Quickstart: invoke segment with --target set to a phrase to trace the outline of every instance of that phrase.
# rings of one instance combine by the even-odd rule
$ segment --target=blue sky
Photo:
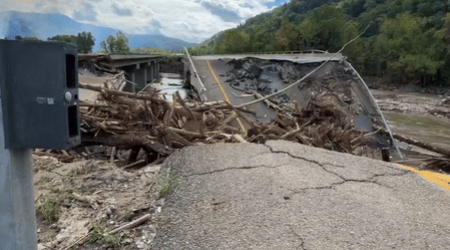
[[[271,2],[266,3],[266,6],[269,8],[278,7],[289,1],[287,0],[275,0],[277,1]]]
[[[0,0],[0,10],[7,11],[13,10],[25,12],[48,13],[60,13],[68,16],[79,22],[107,27],[122,30],[130,34],[160,34],[184,40],[190,42],[200,42],[223,30],[235,27],[249,18],[284,4],[288,0],[126,0],[20,0]]]

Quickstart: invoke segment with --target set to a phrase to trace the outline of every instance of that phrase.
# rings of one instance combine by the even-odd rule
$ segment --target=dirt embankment
[[[183,74],[184,68],[184,64],[181,59],[182,58],[175,59],[169,58],[165,58],[167,59],[163,59],[160,64],[160,72],[170,73]]]
[[[445,148],[450,148],[450,105],[446,102],[442,96],[395,90],[396,91],[376,90],[371,89],[372,92],[377,102],[387,119],[389,124],[393,130],[395,132],[410,136],[419,140],[436,144]]]
[[[389,91],[381,90],[371,90],[381,110],[384,111],[423,116],[432,116],[440,118],[450,118],[450,104],[445,96],[402,91],[400,90]]]

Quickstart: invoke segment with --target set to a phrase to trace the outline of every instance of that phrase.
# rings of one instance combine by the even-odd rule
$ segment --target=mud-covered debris
[[[250,142],[263,142],[267,140],[274,140],[278,139],[291,140],[305,145],[323,148],[335,151],[358,154],[363,152],[364,148],[374,141],[372,137],[366,136],[364,132],[358,129],[354,125],[354,114],[348,109],[336,105],[338,99],[335,95],[329,94],[324,94],[313,98],[307,108],[302,108],[297,104],[294,108],[293,112],[288,114],[278,114],[272,123],[264,123],[259,126],[249,130],[247,140]]]
[[[450,106],[450,97],[446,97],[448,98],[445,98],[441,101],[439,105],[442,106]]]
[[[144,234],[146,238],[145,243],[151,242],[154,232],[149,233],[149,224],[155,223],[148,220],[157,210],[157,194],[156,185],[159,166],[149,166],[139,171],[126,172],[108,161],[83,161],[42,168],[42,161],[47,161],[47,158],[34,156],[34,167],[39,177],[35,184],[35,198],[38,209],[37,215],[38,237],[39,249],[66,249],[71,246],[76,249],[82,246],[92,249],[113,249],[125,244],[125,240],[133,242],[141,240]],[[57,215],[51,222],[49,219],[49,212]],[[45,214],[41,209],[46,209]]]
[[[433,171],[442,172],[446,174],[450,174],[450,157],[434,157],[426,160],[425,161],[425,169],[428,169]]]

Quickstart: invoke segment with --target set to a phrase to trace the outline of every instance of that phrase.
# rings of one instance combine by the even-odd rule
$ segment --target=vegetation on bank
[[[128,37],[123,33],[119,31],[115,36],[112,35],[108,36],[106,40],[101,42],[101,44],[100,44],[102,48],[105,53],[116,54],[125,54],[130,52],[129,43]]]
[[[78,51],[82,53],[88,53],[92,52],[93,47],[95,44],[95,39],[92,34],[91,32],[82,32],[77,35],[78,36],[72,35],[59,35],[47,38],[47,41],[65,42],[77,45]],[[30,37],[27,37],[15,36],[14,40],[21,40],[40,41],[40,39],[34,36]],[[6,40],[9,38],[5,37],[4,39]]]
[[[243,24],[236,28],[224,31],[209,40],[190,48],[191,54],[222,54],[252,52],[287,51],[295,51],[307,49],[316,49],[336,52],[347,42],[361,32],[370,24],[369,28],[361,39],[357,40],[343,51],[350,62],[364,75],[376,75],[389,74],[393,82],[406,83],[414,81],[424,84],[435,83],[447,83],[450,79],[450,13],[450,2],[443,0],[430,1],[422,0],[348,0],[344,1],[330,0],[292,0],[283,6],[249,19]]]
[[[169,50],[157,48],[145,47],[143,48],[141,48],[132,50],[133,53],[146,53],[154,55],[159,55],[169,57],[178,57],[186,55],[184,50]]]
[[[99,53],[114,54],[146,54],[159,55],[164,56],[170,58],[179,58],[185,56],[185,50],[169,50],[157,48],[153,48],[149,47],[141,48],[129,49],[129,41],[126,35],[122,32],[118,32],[115,36],[112,35],[108,36],[106,40],[101,42],[102,51],[98,51]],[[79,53],[92,53],[95,44],[95,40],[91,32],[80,32],[77,36],[73,35],[57,35],[52,37],[48,37],[46,41],[51,41],[64,42],[73,44],[77,45]],[[26,37],[16,36],[14,40],[27,40],[40,41],[40,39],[36,37]]]
[[[71,43],[77,45],[78,49],[81,53],[91,53],[95,44],[95,39],[92,34],[91,32],[82,32],[77,35],[78,36],[72,35],[59,35],[46,39],[49,41],[57,41]]]

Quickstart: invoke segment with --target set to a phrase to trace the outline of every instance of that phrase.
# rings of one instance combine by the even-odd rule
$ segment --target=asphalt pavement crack
[[[303,236],[301,236],[295,232],[295,230],[291,227],[293,226],[288,227],[291,229],[292,233],[298,237],[301,241],[301,243],[299,247],[303,250],[305,250],[304,245],[305,242],[303,238],[301,237]]]
[[[312,163],[313,163],[322,167],[325,165],[329,165],[332,166],[332,165],[328,164],[323,164],[317,161],[309,159],[306,158],[293,155],[291,153],[283,151],[276,151],[274,150],[269,146],[265,144],[262,144],[265,146],[270,149],[271,153],[280,154],[286,154],[291,157],[297,159],[298,159]],[[334,167],[345,168],[345,166],[333,165],[333,166]]]
[[[343,176],[336,173],[326,168],[326,166],[346,168],[343,166],[337,166],[329,164],[323,164],[317,161],[294,155],[288,152],[282,151],[276,151],[271,147],[265,144],[263,145],[269,148],[272,153],[279,154],[285,154],[293,158],[312,163],[322,168],[326,172],[335,176],[343,180],[341,182],[333,183],[330,185],[321,187],[305,188],[298,191],[290,190],[293,194],[300,193],[306,190],[332,189],[333,187],[344,184],[348,182],[370,183],[378,185],[384,187],[389,188],[393,188],[375,181],[374,179],[378,177],[389,176],[399,176],[407,174],[407,170],[397,174],[375,174],[368,179],[348,179]]]
[[[283,165],[272,166],[268,166],[264,165],[260,166],[247,166],[232,168],[228,168],[216,170],[208,172],[192,174],[188,175],[183,175],[183,177],[199,176],[212,174],[217,173],[234,170],[245,170],[261,168],[268,168],[273,169],[285,166],[285,164],[281,164]]]
[[[289,189],[292,193],[293,194],[299,194],[305,192],[303,191],[312,190],[321,190],[328,189],[330,190],[337,186],[345,184],[350,182],[365,183],[369,183],[378,185],[383,187],[390,188],[392,188],[391,187],[383,185],[377,182],[369,180],[364,180],[348,179],[344,179],[343,181],[335,183],[333,183],[327,186],[316,187],[304,188],[296,190]]]

